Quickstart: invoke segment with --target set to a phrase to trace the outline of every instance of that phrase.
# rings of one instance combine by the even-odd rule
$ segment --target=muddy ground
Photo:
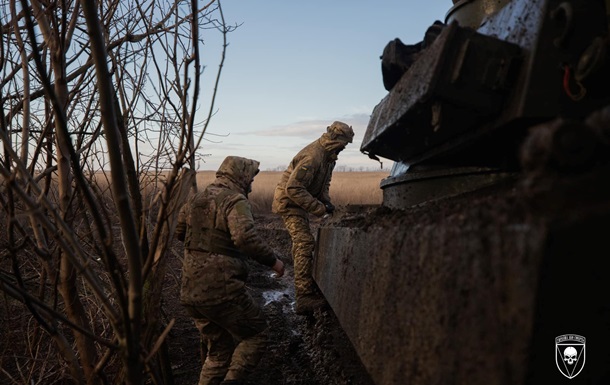
[[[268,318],[270,339],[268,350],[251,379],[254,384],[277,385],[374,385],[362,366],[349,341],[340,327],[331,309],[319,311],[309,317],[296,315],[294,311],[295,302],[293,280],[293,265],[290,255],[291,241],[279,217],[271,214],[254,216],[263,236],[269,241],[270,245],[285,256],[286,273],[280,280],[272,276],[272,271],[253,262],[251,266],[251,272],[247,285],[252,295],[261,303]],[[176,385],[196,385],[201,367],[198,332],[178,302],[181,263],[176,257],[172,263],[171,269],[166,286],[164,304],[167,319],[175,318],[176,323],[169,336],[169,348]],[[314,219],[312,223],[312,231],[316,235],[319,222]],[[177,251],[181,253],[178,245]]]

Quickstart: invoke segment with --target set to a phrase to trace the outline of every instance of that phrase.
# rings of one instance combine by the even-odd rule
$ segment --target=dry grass
[[[370,205],[381,204],[382,200],[382,191],[379,186],[382,179],[388,176],[388,172],[334,172],[330,188],[330,194],[332,202],[335,206],[356,205]],[[255,212],[260,213],[269,213],[271,210],[271,206],[274,190],[283,172],[269,171],[262,171],[256,176],[253,186],[253,190],[249,197],[251,203]],[[202,188],[213,182],[215,175],[215,171],[202,171],[197,174],[197,185]]]

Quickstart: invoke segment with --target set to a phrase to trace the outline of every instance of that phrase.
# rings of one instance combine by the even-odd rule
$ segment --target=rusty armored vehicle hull
[[[385,46],[381,65],[387,96],[374,108],[361,148],[362,153],[395,161],[390,176],[382,181],[383,205],[371,208],[346,208],[319,230],[314,277],[376,385],[402,384],[417,385],[439,384],[500,385],[561,384],[610,384],[610,276],[605,261],[610,255],[610,53],[607,0],[530,0],[492,1],[462,0],[453,3],[443,22],[433,22],[419,43],[407,46],[397,39]]]

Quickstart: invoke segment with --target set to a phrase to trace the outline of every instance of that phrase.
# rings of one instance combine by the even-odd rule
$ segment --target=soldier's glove
[[[325,207],[326,209],[326,213],[329,214],[333,214],[335,210],[335,207],[332,203],[328,202],[324,202]]]
[[[322,216],[326,215],[326,207],[324,203],[320,202],[316,204],[315,209],[315,210],[311,212],[314,215],[318,217],[324,217]]]

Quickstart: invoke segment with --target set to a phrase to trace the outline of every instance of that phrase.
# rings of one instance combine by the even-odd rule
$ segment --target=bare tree
[[[214,109],[214,100],[224,60],[227,34],[235,28],[225,24],[219,0],[200,5],[196,0],[171,2],[150,0],[0,0],[0,140],[4,146],[0,160],[1,190],[0,283],[9,317],[11,310],[25,307],[43,333],[34,328],[27,341],[47,347],[48,357],[58,354],[74,382],[92,384],[124,382],[130,384],[172,382],[171,369],[161,352],[171,323],[164,325],[160,317],[160,298],[168,251],[175,227],[178,209],[195,183],[194,170],[198,152]],[[200,79],[205,70],[202,64],[203,32],[219,41],[218,69],[214,73],[207,116],[200,117]],[[48,382],[51,376],[63,377],[61,370],[51,374],[48,363],[40,364],[38,348],[34,358],[14,362],[15,370],[2,373],[17,383]]]

